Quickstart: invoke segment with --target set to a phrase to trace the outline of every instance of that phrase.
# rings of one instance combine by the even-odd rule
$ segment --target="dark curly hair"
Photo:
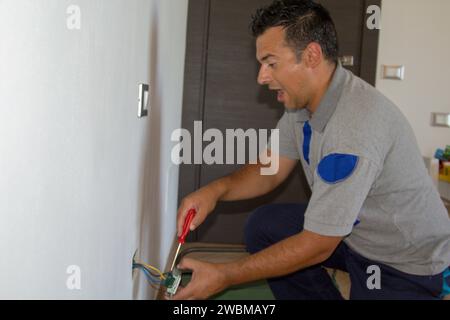
[[[321,47],[324,55],[327,60],[337,63],[338,59],[338,42],[336,29],[333,21],[328,11],[322,5],[318,4],[311,0],[276,0],[272,4],[258,9],[252,17],[251,30],[254,37],[258,37],[264,33],[268,28],[281,26],[285,29],[286,33],[285,39],[288,45],[293,48],[296,53],[299,60],[304,49],[312,42],[318,43]]]

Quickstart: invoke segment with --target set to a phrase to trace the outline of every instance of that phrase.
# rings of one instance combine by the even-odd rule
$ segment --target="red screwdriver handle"
[[[196,214],[196,210],[194,209],[190,209],[186,217],[184,222],[183,229],[181,236],[179,238],[179,243],[184,245],[186,237],[190,230],[190,226]]]

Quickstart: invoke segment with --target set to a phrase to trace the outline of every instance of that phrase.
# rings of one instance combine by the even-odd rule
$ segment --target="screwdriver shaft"
[[[175,264],[176,261],[180,250],[182,244],[180,243],[179,243],[176,253],[174,257],[172,265],[170,271],[172,272],[174,268]]]

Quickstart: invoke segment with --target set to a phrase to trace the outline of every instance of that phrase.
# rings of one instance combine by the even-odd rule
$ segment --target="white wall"
[[[181,121],[181,106],[187,8],[187,0],[0,0],[0,253],[0,298],[75,299],[105,299],[151,298],[153,294],[142,279],[133,281],[131,275],[131,258],[137,247],[143,259],[164,267],[175,230],[177,171],[168,164],[170,153],[167,136]],[[152,107],[149,118],[137,119],[137,84],[153,83]],[[66,9],[72,3],[81,8],[81,30],[73,31],[66,28]],[[81,290],[68,291],[66,267],[77,264],[81,269]]]
[[[431,157],[439,146],[441,148],[450,145],[450,129],[431,127],[431,112],[443,112],[450,113],[450,35],[450,28],[448,18],[450,11],[450,0],[382,0],[382,27],[380,37],[377,80],[377,88],[397,104],[411,123],[416,135],[423,156]],[[381,79],[381,65],[406,65],[405,81],[387,80]]]
[[[158,14],[153,17],[151,43],[152,50],[151,63],[154,67],[151,72],[152,97],[150,102],[152,106],[149,135],[152,139],[150,143],[146,145],[146,157],[145,182],[142,189],[146,198],[143,203],[143,210],[144,214],[141,218],[140,258],[145,261],[153,263],[163,268],[167,267],[169,263],[169,254],[175,239],[178,190],[178,181],[179,167],[174,165],[171,160],[171,151],[174,144],[171,140],[171,135],[174,130],[181,127],[184,71],[188,0],[161,0],[157,2]],[[138,297],[153,298],[157,296],[155,290],[150,290],[147,284],[140,282]],[[147,227],[157,225],[157,229]]]

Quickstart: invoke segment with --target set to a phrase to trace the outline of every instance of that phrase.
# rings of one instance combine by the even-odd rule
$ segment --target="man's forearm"
[[[248,164],[232,174],[221,179],[214,181],[206,187],[215,194],[217,201],[228,201],[245,200],[250,199],[264,195],[270,192],[280,185],[289,175],[293,171],[299,161],[285,157],[276,155],[267,149],[267,156],[272,158],[271,162],[265,165],[259,162],[256,164]],[[268,173],[263,170],[274,166],[278,168],[276,171]]]
[[[247,165],[234,173],[211,183],[209,186],[214,189],[220,201],[231,201],[251,199],[268,193],[274,189],[278,184],[275,176],[265,176],[260,174],[261,165]]]
[[[308,232],[304,232],[286,239],[262,251],[238,261],[222,265],[223,271],[227,280],[228,285],[233,285],[286,275],[311,266],[316,265],[328,259],[339,243],[343,238],[330,238],[324,242],[317,243],[314,235]]]

